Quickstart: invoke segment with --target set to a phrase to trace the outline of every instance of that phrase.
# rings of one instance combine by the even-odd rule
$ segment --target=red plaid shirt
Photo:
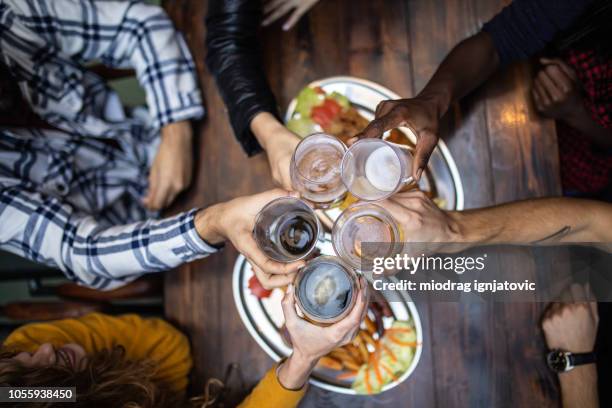
[[[596,194],[601,192],[612,185],[612,152],[597,147],[577,131],[561,122],[557,122],[562,182],[564,191],[569,192],[573,191],[588,194]],[[609,60],[602,58],[594,51],[579,52],[572,50],[564,54],[565,61],[575,70],[583,88],[583,101],[593,120],[606,129],[612,128],[612,64]]]

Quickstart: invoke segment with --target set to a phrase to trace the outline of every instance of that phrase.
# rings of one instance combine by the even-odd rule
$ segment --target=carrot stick
[[[336,379],[343,380],[348,380],[353,379],[356,377],[357,373],[356,371],[346,371],[348,372],[341,373],[336,376]]]
[[[382,348],[388,353],[391,358],[393,362],[397,362],[397,358],[390,348],[385,345],[381,343]]]
[[[388,332],[387,337],[391,342],[392,342],[396,344],[410,347],[414,347],[418,344],[417,343],[412,341],[410,342],[406,342],[399,339],[394,336],[393,334],[389,333]]]
[[[334,358],[328,356],[324,356],[319,360],[318,365],[319,365],[326,368],[334,370],[341,370],[342,368],[342,363]]]

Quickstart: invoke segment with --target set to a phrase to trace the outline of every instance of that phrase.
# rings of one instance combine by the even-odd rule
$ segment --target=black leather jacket
[[[229,112],[230,119],[235,135],[245,151],[250,156],[261,151],[261,147],[250,130],[250,122],[257,113],[264,111],[279,117],[277,105],[263,70],[257,34],[261,19],[261,0],[210,0],[206,19],[207,35],[206,41],[208,50],[206,60],[209,71],[214,75],[219,90]]]

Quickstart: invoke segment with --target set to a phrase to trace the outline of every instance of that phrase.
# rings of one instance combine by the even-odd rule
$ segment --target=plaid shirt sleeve
[[[159,128],[169,123],[203,116],[202,98],[197,83],[195,65],[183,37],[175,28],[163,9],[137,1],[108,1],[74,0],[34,1],[0,0],[0,6],[9,7],[10,13],[5,13],[2,24],[9,26],[15,24],[13,38],[6,38],[3,44],[3,52],[9,54],[12,63],[19,66],[12,71],[23,71],[28,82],[39,86],[33,101],[54,98],[48,93],[58,86],[58,98],[66,99],[66,92],[71,93],[70,86],[79,86],[74,79],[79,76],[79,63],[99,61],[108,66],[118,68],[133,68],[136,72],[139,82],[146,92],[146,100],[155,127]],[[68,105],[79,104],[74,100],[67,100]],[[79,92],[95,92],[95,89],[86,89]]]
[[[71,207],[56,198],[26,191],[19,185],[0,189],[0,246],[4,249],[37,262],[60,268],[71,280],[96,289],[109,290],[125,284],[143,274],[168,270],[190,261],[206,256],[218,250],[201,239],[195,228],[194,219],[196,210],[159,220],[152,220],[117,226],[104,226],[97,222],[95,217],[77,214]]]

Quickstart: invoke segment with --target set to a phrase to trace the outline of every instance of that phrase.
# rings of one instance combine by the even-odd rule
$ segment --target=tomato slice
[[[340,104],[335,100],[330,98],[326,98],[324,102],[323,106],[331,113],[333,117],[337,116],[342,110],[342,108]]]
[[[249,290],[250,288],[251,293],[259,299],[266,298],[270,296],[272,292],[272,290],[268,290],[263,287],[257,278],[254,274],[249,280],[248,284]]]
[[[333,116],[330,111],[323,105],[320,106],[316,106],[312,108],[311,113],[311,119],[316,123],[324,127],[328,126],[333,120]]]

